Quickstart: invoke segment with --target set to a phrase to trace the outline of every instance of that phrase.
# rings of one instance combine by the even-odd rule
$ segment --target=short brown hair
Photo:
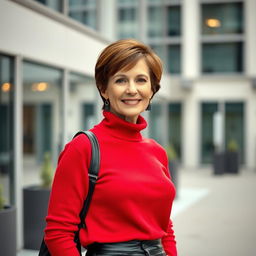
[[[110,77],[117,73],[120,70],[128,70],[135,66],[139,59],[144,58],[146,62],[150,72],[151,83],[151,87],[154,95],[160,88],[160,82],[162,74],[162,63],[159,57],[155,54],[151,48],[140,42],[136,40],[132,39],[123,39],[115,42],[106,47],[101,53],[97,61],[95,68],[95,78],[97,87],[99,91],[105,92]]]

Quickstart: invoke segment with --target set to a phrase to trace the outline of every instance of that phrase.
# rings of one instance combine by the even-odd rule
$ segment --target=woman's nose
[[[126,92],[132,94],[136,94],[137,92],[137,88],[135,83],[133,82],[129,82],[127,88]]]

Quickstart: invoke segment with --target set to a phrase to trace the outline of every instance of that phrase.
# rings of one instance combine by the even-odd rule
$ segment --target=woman
[[[172,205],[175,195],[175,189],[169,175],[167,155],[163,148],[153,140],[144,138],[140,132],[148,125],[140,114],[145,110],[149,108],[151,100],[160,87],[159,83],[162,75],[162,67],[160,59],[150,48],[135,40],[120,40],[105,48],[99,57],[95,69],[96,85],[104,102],[103,111],[104,119],[97,125],[91,129],[98,139],[101,153],[99,176],[85,222],[87,227],[80,230],[80,240],[82,245],[88,248],[87,255],[162,255],[177,256],[176,245],[170,215]],[[88,190],[88,170],[91,154],[90,142],[86,136],[80,135],[67,144],[60,156],[53,184],[48,213],[45,241],[50,251],[53,256],[79,256],[73,240],[77,226],[80,221],[79,214]]]

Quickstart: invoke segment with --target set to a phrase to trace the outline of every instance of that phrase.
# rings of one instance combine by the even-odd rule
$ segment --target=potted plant
[[[173,145],[171,144],[169,144],[166,148],[166,152],[168,157],[169,167],[170,174],[173,182],[176,188],[176,194],[177,196],[178,186],[178,169],[177,154],[175,150]]]
[[[1,255],[16,256],[16,250],[17,248],[16,243],[16,208],[13,206],[7,206],[4,199],[3,194],[3,188],[1,184],[0,185],[0,235],[1,247],[0,252],[1,250]]]
[[[50,190],[52,181],[53,171],[53,167],[52,167],[50,154],[47,151],[44,155],[44,159],[40,175],[41,179],[41,185],[31,186],[27,187],[23,189],[24,209],[23,220],[24,218],[24,248],[29,249],[38,250],[41,244],[43,233],[45,225],[45,217],[47,213],[49,196],[50,194]]]
[[[226,169],[226,156],[225,152],[223,152],[215,151],[213,154],[213,174],[216,175],[220,175],[224,174],[224,173]]]
[[[237,142],[233,139],[231,139],[228,144],[227,146],[226,159],[226,171],[227,173],[231,173],[238,174],[239,170],[239,156],[238,147],[239,149]]]

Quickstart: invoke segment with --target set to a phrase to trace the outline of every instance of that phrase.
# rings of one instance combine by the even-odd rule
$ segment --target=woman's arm
[[[176,242],[175,239],[173,228],[172,222],[170,219],[168,226],[167,233],[162,239],[162,243],[165,251],[168,256],[177,256]]]
[[[167,229],[166,234],[162,239],[162,243],[167,256],[177,256],[177,252],[175,236],[174,234],[173,225],[171,220],[170,218],[169,223]],[[163,160],[165,168],[166,174],[171,180],[171,178],[169,168],[169,166],[168,157],[166,152],[164,149],[164,160]]]
[[[74,232],[78,230],[78,225],[80,222],[79,214],[81,210],[88,191],[88,169],[90,158],[90,145],[87,137],[83,135],[80,135],[69,143],[59,157],[58,165],[56,171],[53,184],[49,203],[48,214],[46,218],[47,224],[45,231],[45,242],[52,256],[79,256],[74,239]]]

